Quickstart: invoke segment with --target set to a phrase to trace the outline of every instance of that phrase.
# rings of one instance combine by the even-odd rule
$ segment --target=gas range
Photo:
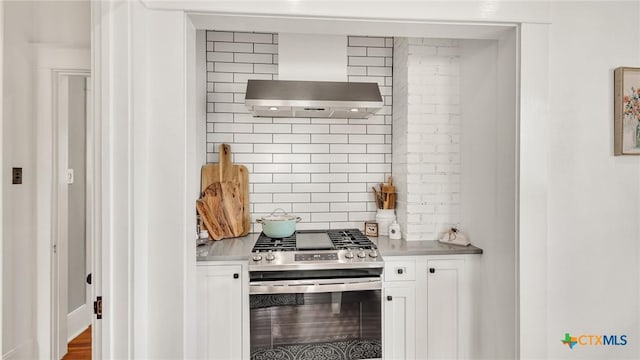
[[[372,242],[358,229],[341,229],[339,230],[304,230],[296,231],[291,237],[283,238],[271,238],[261,233],[254,246],[249,259],[249,271],[313,270],[383,268],[383,260],[377,249],[376,245]]]

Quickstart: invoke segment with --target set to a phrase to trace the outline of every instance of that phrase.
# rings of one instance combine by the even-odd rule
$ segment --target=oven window
[[[250,327],[251,359],[259,360],[276,359],[282,360],[295,359],[373,359],[382,357],[381,344],[381,290],[367,290],[326,293],[286,294],[250,295]]]

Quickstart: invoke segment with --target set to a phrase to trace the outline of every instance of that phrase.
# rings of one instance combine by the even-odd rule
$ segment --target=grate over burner
[[[283,238],[271,238],[261,233],[253,248],[252,252],[265,252],[270,250],[275,251],[300,251],[296,245],[296,233],[327,233],[333,245],[334,249],[338,250],[345,249],[376,249],[376,245],[367,238],[359,229],[338,229],[334,230],[304,230],[298,231],[289,237]]]
[[[327,232],[336,249],[376,249],[376,245],[367,238],[359,229],[345,229],[341,230],[330,230]]]
[[[261,233],[253,248],[253,252],[260,251],[266,251],[270,250],[277,251],[292,251],[296,250],[296,241],[295,232],[292,236],[283,238],[271,238],[267,236],[263,233]]]

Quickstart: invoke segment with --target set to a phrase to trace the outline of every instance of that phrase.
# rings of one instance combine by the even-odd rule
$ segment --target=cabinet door
[[[198,357],[204,359],[242,359],[242,267],[238,265],[224,266],[199,266],[197,272],[198,284],[198,339],[197,343],[198,349]]]
[[[465,336],[464,321],[461,316],[469,316],[462,309],[462,302],[466,301],[463,287],[465,274],[464,269],[464,260],[427,260],[427,353],[429,359],[460,359],[465,358],[466,354],[463,337]]]
[[[384,317],[383,340],[383,350],[384,358],[393,360],[404,359],[415,359],[415,288],[413,282],[411,286],[403,287],[390,287],[384,289],[383,306]]]

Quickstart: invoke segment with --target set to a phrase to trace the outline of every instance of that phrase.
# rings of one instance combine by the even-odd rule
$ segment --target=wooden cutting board
[[[209,207],[212,212],[211,216],[218,219],[222,216],[218,213],[223,211],[224,217],[228,219],[227,224],[232,231],[235,229],[235,233],[241,231],[239,236],[245,236],[250,230],[251,224],[249,210],[249,176],[248,169],[243,165],[234,165],[232,161],[231,147],[227,144],[220,144],[219,164],[208,164],[203,166],[201,170],[201,191],[204,193],[213,183],[219,183],[220,185],[214,189],[215,195],[207,196]],[[210,197],[219,198],[217,201]],[[210,207],[215,205],[215,210]],[[216,206],[219,202],[220,206]]]

